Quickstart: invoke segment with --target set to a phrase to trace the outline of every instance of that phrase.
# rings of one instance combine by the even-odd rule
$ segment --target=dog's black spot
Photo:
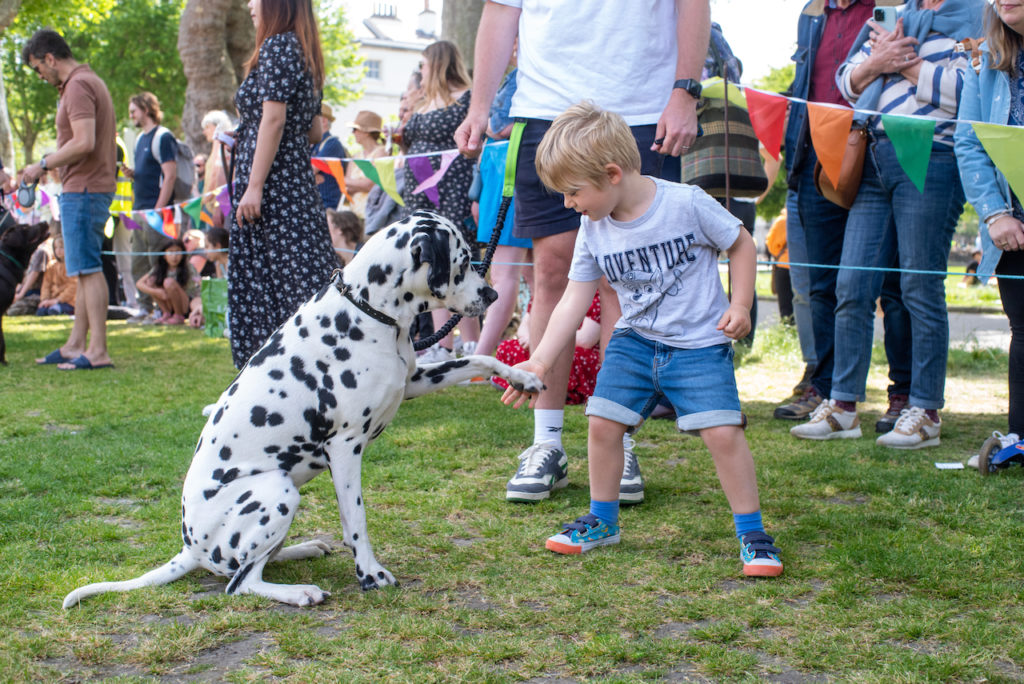
[[[369,416],[371,412],[371,408],[368,406],[363,410],[362,415],[365,417]]]
[[[351,319],[347,312],[341,311],[335,316],[334,323],[336,329],[340,334],[345,335],[351,325]]]
[[[238,561],[234,558],[231,558],[228,563],[228,568],[230,571],[234,571],[238,569],[239,565]]]
[[[353,371],[345,369],[340,376],[340,380],[343,386],[349,389],[355,389],[357,386],[357,382],[355,376],[352,372]]]
[[[276,455],[279,463],[279,467],[286,472],[290,472],[295,465],[303,461],[303,457],[299,455],[291,453],[284,453]],[[296,447],[296,452],[298,451],[298,447]]]
[[[321,342],[325,345],[331,347],[335,346],[337,343],[337,339],[334,335],[326,334],[321,337]]]
[[[242,504],[251,497],[253,493],[252,490],[248,490],[238,497],[235,504]]]
[[[232,549],[237,549],[240,541],[240,532],[236,532],[229,538],[229,544]]]
[[[284,375],[283,371],[277,369],[269,371],[268,375],[271,379],[275,380],[279,380],[283,379]]]
[[[371,284],[382,285],[386,284],[388,275],[392,272],[393,268],[389,265],[382,266],[374,263],[367,271],[367,278]]]
[[[409,302],[413,300],[414,296],[413,292],[408,291],[404,293],[403,298],[405,302]]]
[[[298,327],[302,325],[302,316],[301,314],[297,314],[294,319],[294,323],[296,327]]]
[[[276,453],[280,451],[280,446],[276,445],[270,445],[264,448],[264,452],[270,454]]]
[[[284,421],[283,417],[280,413],[272,412],[267,417],[267,423],[271,426],[276,426],[282,424]]]
[[[334,388],[334,381],[330,376],[325,373],[321,378],[321,382],[324,388],[331,390]]]
[[[397,233],[398,232],[396,228],[395,227],[391,227],[388,231],[386,235],[386,237],[390,238],[394,237]]]
[[[366,421],[362,426],[361,431],[364,434],[369,433],[372,422],[372,418]]]
[[[216,546],[210,555],[211,561],[215,564],[219,564],[223,559],[219,546]]]
[[[321,360],[318,360],[315,365],[316,367],[322,374],[327,372],[330,369],[327,363]]]
[[[261,507],[261,503],[258,501],[252,501],[245,506],[240,510],[239,515],[245,515],[257,511]]]
[[[318,320],[319,320],[320,327],[325,329],[330,327],[331,321],[328,316],[320,316]]]
[[[238,468],[232,468],[226,471],[219,469],[214,470],[213,475],[213,479],[219,479],[222,484],[227,484],[237,478],[239,474]]]
[[[357,444],[353,449],[353,453],[354,455],[358,455],[360,454],[362,450],[362,446],[361,444]]]
[[[253,426],[257,427],[261,427],[265,425],[267,421],[267,412],[265,407],[261,406],[254,406],[251,410],[251,414],[250,421]]]
[[[347,349],[343,348],[334,348],[334,355],[335,359],[342,362],[347,361],[351,357],[351,353]]]
[[[418,313],[422,313],[426,312],[429,308],[429,303],[425,302],[421,302],[417,307],[417,309]]]
[[[279,512],[282,516],[284,516],[288,515],[289,511],[289,509],[284,503],[280,503],[277,508]]]
[[[232,454],[232,450],[229,447],[225,446],[220,449],[219,455],[220,459],[226,461],[230,460]]]
[[[364,334],[359,327],[352,327],[349,332],[349,338],[354,341],[360,341],[364,338]]]
[[[357,506],[361,505],[361,497],[357,497],[356,504],[357,502]]]
[[[233,396],[237,390],[238,386],[237,381],[230,386],[228,390],[228,394],[229,396]]]
[[[268,516],[264,516],[259,519],[259,525],[261,526],[265,526],[269,523],[270,519],[270,517]]]
[[[379,579],[383,579],[385,578],[385,574],[383,571],[379,571],[378,573],[378,577]]]
[[[203,494],[205,499],[208,500],[212,498],[219,492],[219,487],[214,489],[210,489],[204,490]]]
[[[231,581],[226,589],[226,593],[231,594],[235,593],[238,587],[250,572],[254,564],[250,563],[242,567],[240,571],[236,572]]]
[[[337,406],[337,402],[335,398],[334,394],[325,389],[321,389],[318,393],[318,396],[321,406],[333,409]]]
[[[364,574],[364,573],[361,567],[357,565],[356,570],[357,577],[361,578]]]
[[[358,541],[359,537],[358,533],[353,533],[353,539],[354,541]]]
[[[363,287],[360,291],[360,297],[365,300],[369,300],[369,292],[368,287]]]
[[[280,392],[279,390],[279,397],[283,399],[287,398],[287,394],[285,391],[281,390]]]
[[[285,350],[281,342],[283,338],[283,333],[279,330],[274,332],[260,350],[249,360],[248,365],[251,367],[257,367],[261,365],[268,359],[274,356],[284,355]]]
[[[398,238],[395,242],[395,246],[399,249],[404,249],[408,243],[410,238],[410,233],[405,233]]]
[[[308,337],[309,335],[308,329],[305,327],[303,327],[298,330],[300,337],[304,339]]]
[[[212,424],[215,425],[220,421],[223,416],[224,408],[220,407],[215,414],[213,419]]]
[[[412,382],[418,382],[426,371],[422,368],[417,368],[413,374],[410,380]]]
[[[298,356],[291,356],[291,373],[297,380],[305,385],[311,391],[317,389],[317,383],[315,378],[310,374],[305,372],[305,364],[302,358]]]

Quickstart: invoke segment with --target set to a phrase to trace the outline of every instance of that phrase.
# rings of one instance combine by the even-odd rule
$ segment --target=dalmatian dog
[[[473,266],[470,246],[450,221],[429,212],[418,212],[374,235],[345,268],[269,337],[220,397],[203,430],[184,483],[182,499],[182,550],[165,565],[129,581],[93,583],[70,592],[62,603],[65,610],[90,595],[169,583],[199,567],[229,578],[227,594],[255,594],[300,607],[321,603],[329,594],[316,586],[271,584],[261,578],[267,562],[318,557],[331,551],[321,540],[283,546],[298,507],[302,485],[328,468],[332,475],[344,534],[342,542],[353,550],[357,580],[364,591],[397,583],[393,575],[376,560],[368,538],[361,484],[361,460],[365,450],[393,419],[401,402],[479,376],[498,375],[516,387],[535,392],[544,387],[534,374],[513,369],[489,356],[474,356],[418,367],[408,330],[416,315],[439,306],[466,316],[479,316],[498,296]]]

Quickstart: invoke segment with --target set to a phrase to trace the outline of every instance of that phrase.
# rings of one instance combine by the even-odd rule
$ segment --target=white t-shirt
[[[568,279],[583,282],[594,281],[605,275],[617,294],[623,315],[614,326],[631,328],[643,337],[679,348],[694,349],[725,343],[730,340],[715,327],[729,305],[718,272],[718,253],[732,246],[742,228],[740,221],[700,188],[651,178],[656,184],[655,197],[647,211],[635,221],[621,222],[608,217],[595,222],[582,215]]]
[[[497,3],[520,8],[517,89],[512,101],[511,116],[551,120],[570,106],[584,99],[591,99],[600,107],[622,115],[630,126],[657,123],[672,91],[677,59],[677,14],[673,0],[492,0]]]

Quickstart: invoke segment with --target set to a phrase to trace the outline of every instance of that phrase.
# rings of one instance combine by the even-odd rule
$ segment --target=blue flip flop
[[[107,368],[115,368],[113,363],[93,365],[85,355],[82,355],[72,360],[66,362],[73,364],[74,368],[59,368],[59,370],[71,371],[76,370],[91,370]]]
[[[63,363],[71,363],[73,360],[62,355],[59,348],[46,355],[42,362],[37,362],[37,365],[53,365]]]

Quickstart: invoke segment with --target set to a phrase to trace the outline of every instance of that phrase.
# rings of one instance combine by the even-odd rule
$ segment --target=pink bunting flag
[[[455,150],[448,150],[441,153],[441,161],[440,168],[428,178],[420,183],[413,191],[416,194],[423,192],[430,188],[434,188],[439,183],[446,173],[448,169],[459,153]],[[431,200],[438,204],[438,200]]]
[[[782,96],[757,90],[747,87],[744,91],[746,96],[751,123],[757,137],[774,159],[778,160],[783,136],[788,105],[788,100]]]
[[[428,157],[411,157],[406,160],[407,167],[413,172],[413,176],[420,185],[417,188],[417,193],[424,182],[428,182],[434,172]],[[439,194],[436,187],[427,187],[425,191],[426,196],[435,206],[439,206]]]
[[[119,218],[126,229],[131,230],[140,230],[141,226],[130,217],[130,216],[123,212],[119,212]]]
[[[40,198],[39,207],[41,208],[46,205],[50,203],[51,198],[49,196],[44,190],[40,189],[39,192]]]

